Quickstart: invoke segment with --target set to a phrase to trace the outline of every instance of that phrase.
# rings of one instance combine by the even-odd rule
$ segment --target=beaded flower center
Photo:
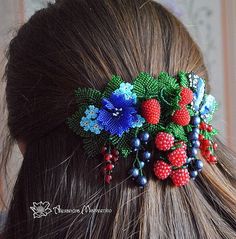
[[[124,115],[122,113],[123,109],[121,108],[115,108],[113,111],[112,115],[116,117]]]

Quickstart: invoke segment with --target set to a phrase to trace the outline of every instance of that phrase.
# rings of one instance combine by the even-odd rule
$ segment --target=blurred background
[[[220,138],[228,145],[236,150],[236,128],[234,124],[236,120],[236,96],[236,69],[235,65],[236,61],[236,0],[213,0],[209,1],[203,0],[158,0],[180,19],[181,19],[201,48],[203,52],[209,71],[211,90],[212,94],[215,95],[219,104],[219,110],[214,120],[214,126],[220,130]],[[3,74],[6,60],[4,55],[10,40],[16,33],[18,28],[22,24],[37,10],[46,6],[48,2],[54,2],[43,0],[0,0],[0,74]],[[9,171],[8,186],[11,188],[14,183],[17,173],[22,161],[22,157],[19,152],[19,148],[15,147],[11,162],[8,166]],[[6,180],[0,180],[1,186],[0,190],[6,199],[9,198],[9,191],[6,186]],[[2,114],[0,117],[0,131],[6,124]],[[1,101],[2,103],[4,87],[0,87]]]

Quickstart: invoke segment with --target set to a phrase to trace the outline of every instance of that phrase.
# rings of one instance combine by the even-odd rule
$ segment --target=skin
[[[21,141],[17,141],[17,144],[19,148],[21,153],[23,154],[21,155],[24,155],[26,150],[26,144],[25,143]]]

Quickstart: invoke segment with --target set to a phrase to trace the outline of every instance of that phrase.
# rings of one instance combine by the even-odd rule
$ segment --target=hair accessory
[[[141,187],[147,185],[147,178],[145,175],[150,168],[149,164],[153,170],[153,174],[160,180],[164,180],[168,178],[177,186],[182,186],[187,184],[191,178],[194,180],[203,168],[203,161],[197,158],[198,148],[204,159],[210,163],[216,163],[217,161],[215,154],[217,144],[213,142],[213,138],[217,133],[210,123],[217,106],[215,99],[212,95],[205,94],[205,81],[194,73],[179,72],[175,78],[162,71],[156,79],[147,73],[142,72],[133,80],[132,84],[123,81],[120,76],[112,76],[112,78],[108,83],[103,92],[89,88],[79,88],[75,90],[76,102],[78,107],[76,111],[67,121],[68,125],[75,133],[83,138],[84,148],[89,158],[100,154],[104,163],[101,171],[105,182],[109,184],[112,178],[112,171],[114,171],[115,165],[120,156],[126,158],[130,155],[133,160],[127,174]]]

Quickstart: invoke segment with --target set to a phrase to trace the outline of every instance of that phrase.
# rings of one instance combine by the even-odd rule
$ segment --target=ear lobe
[[[25,143],[22,141],[17,141],[17,144],[23,156],[25,154],[26,148],[26,143]]]

